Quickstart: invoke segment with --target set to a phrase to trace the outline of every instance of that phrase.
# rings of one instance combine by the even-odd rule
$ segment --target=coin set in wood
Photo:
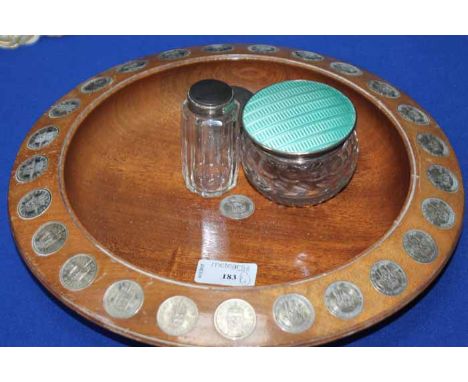
[[[450,258],[460,234],[464,204],[463,182],[455,154],[443,131],[428,113],[399,89],[361,68],[312,52],[265,45],[214,44],[207,46],[172,50],[122,64],[84,82],[61,99],[39,118],[19,150],[11,176],[8,205],[12,229],[21,256],[38,280],[64,304],[96,324],[127,337],[153,345],[260,346],[316,345],[339,339],[370,326],[400,310],[430,285]],[[221,198],[203,199],[185,189],[180,173],[180,106],[190,85],[204,78],[213,78],[256,92],[276,82],[301,79],[318,81],[338,89],[352,101],[358,115],[356,129],[359,140],[359,155],[356,172],[346,188],[327,202],[309,207],[287,207],[273,203],[255,190],[240,170],[237,187]],[[255,286],[222,286],[194,282],[198,260],[257,264]]]

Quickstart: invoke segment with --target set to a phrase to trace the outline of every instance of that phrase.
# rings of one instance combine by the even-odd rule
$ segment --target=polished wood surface
[[[30,269],[47,289],[65,304],[97,324],[121,334],[151,344],[184,345],[289,345],[320,344],[356,332],[376,323],[400,309],[425,289],[446,264],[460,235],[464,201],[461,173],[455,155],[442,131],[432,119],[427,126],[416,125],[402,118],[396,110],[399,104],[418,105],[403,93],[396,100],[380,96],[368,90],[368,81],[378,77],[365,71],[360,76],[349,76],[330,69],[331,58],[315,62],[300,59],[284,48],[268,54],[251,52],[246,46],[236,45],[230,53],[210,54],[197,47],[190,49],[190,55],[177,60],[164,60],[159,56],[147,57],[148,65],[140,71],[122,73],[113,68],[99,75],[112,77],[112,84],[99,92],[84,95],[78,86],[62,99],[78,98],[81,102],[79,110],[61,119],[50,119],[46,112],[31,130],[31,134],[42,127],[53,123],[60,128],[60,134],[52,144],[38,151],[31,150],[23,143],[12,171],[9,199],[12,230],[20,252]],[[360,152],[357,170],[348,187],[334,198],[316,207],[295,208],[279,206],[265,199],[248,184],[241,169],[238,186],[228,194],[239,193],[251,197],[256,204],[256,212],[247,220],[233,222],[219,215],[219,199],[203,199],[185,189],[181,173],[179,146],[180,105],[190,84],[202,78],[217,78],[253,91],[278,81],[301,78],[321,81],[337,87],[351,98],[357,109]],[[202,285],[193,282],[196,265],[201,258],[258,263],[256,287],[236,288]],[[228,340],[217,333],[213,324],[213,314],[219,304],[227,298],[243,298],[256,310],[257,325],[251,336],[239,341]],[[298,334],[287,333],[278,328],[271,314],[274,301],[285,293],[298,293],[308,297],[315,309],[315,322],[309,330]],[[183,336],[169,336],[158,327],[155,318],[158,307],[166,298],[182,294],[196,302],[200,314],[195,329]],[[117,319],[108,315],[101,304],[108,285],[122,278],[138,281],[144,291],[144,303],[139,313],[129,319]],[[325,289],[336,280],[349,280],[359,287],[364,297],[364,309],[360,315],[350,320],[340,320],[329,313],[323,303]],[[75,253],[86,253],[96,257],[98,276],[91,286],[79,292],[68,291],[60,283],[58,274],[63,263]],[[369,281],[369,268],[380,259],[391,259],[401,265],[408,277],[408,286],[401,295],[390,297],[379,294]],[[58,253],[45,257],[38,256],[31,248],[31,238],[38,228],[47,221],[62,221],[70,232],[66,244]],[[431,264],[417,263],[403,251],[402,236],[410,229],[424,229],[437,243],[439,255]],[[44,214],[32,220],[18,218],[17,205],[26,192],[45,186],[52,192],[52,204]],[[421,202],[428,197],[442,198],[456,213],[453,227],[442,230],[427,222],[421,212]],[[34,154],[47,155],[50,166],[41,177],[30,183],[17,183],[14,175],[19,164]],[[434,187],[426,177],[427,168],[435,162],[451,170],[459,181],[459,190],[450,194]],[[433,157],[418,145],[416,137],[419,132],[429,132],[445,142],[451,153],[446,157]]]
[[[402,140],[387,118],[383,118],[377,108],[362,97],[335,81],[331,81],[308,70],[280,64],[268,64],[252,61],[237,61],[231,63],[219,62],[193,65],[166,71],[147,78],[123,89],[101,105],[82,123],[69,148],[65,168],[65,187],[71,205],[80,221],[93,237],[111,252],[129,262],[150,272],[179,281],[192,282],[199,258],[258,263],[257,286],[294,281],[327,272],[348,262],[379,239],[389,229],[402,207],[408,191],[409,179],[409,164]],[[278,205],[264,198],[251,187],[242,172],[237,187],[230,192],[248,195],[255,203],[256,209],[253,217],[240,222],[227,219],[218,212],[221,198],[204,199],[186,189],[182,178],[180,158],[180,106],[190,85],[199,79],[214,77],[235,85],[247,87],[253,91],[279,81],[302,78],[330,83],[347,93],[359,111],[357,128],[360,144],[358,169],[349,186],[335,198],[318,206],[303,208],[289,208]]]

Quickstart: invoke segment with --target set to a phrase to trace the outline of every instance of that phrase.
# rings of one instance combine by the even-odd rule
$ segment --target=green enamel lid
[[[276,83],[261,90],[251,97],[243,111],[243,122],[244,128],[253,141],[265,149],[280,153],[302,155],[314,154],[328,150],[338,145],[346,139],[354,129],[356,121],[356,111],[350,100],[338,90],[323,83],[305,80],[294,80]]]

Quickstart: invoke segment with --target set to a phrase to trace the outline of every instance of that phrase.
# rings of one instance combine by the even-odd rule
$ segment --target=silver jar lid
[[[213,79],[206,79],[197,82],[191,86],[187,94],[188,106],[190,110],[194,113],[202,115],[209,115],[222,113],[226,106],[232,102],[234,98],[234,91],[229,85],[221,81]]]
[[[324,83],[306,80],[294,80],[276,83],[260,90],[246,103],[242,116],[244,130],[252,141],[266,151],[277,155],[297,157],[321,155],[339,146],[353,133],[356,123],[356,112],[351,100],[338,90]]]

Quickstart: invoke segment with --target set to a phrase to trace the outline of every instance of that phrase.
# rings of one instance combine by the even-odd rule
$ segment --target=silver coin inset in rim
[[[231,195],[221,200],[219,209],[221,214],[226,217],[235,220],[240,220],[245,219],[249,217],[254,213],[255,209],[255,204],[251,199],[246,196],[242,195]]]
[[[248,46],[248,50],[254,53],[266,54],[271,53],[275,53],[279,51],[280,50],[276,47],[271,45],[259,44],[255,44],[257,45],[252,45]]]
[[[66,241],[68,237],[68,231],[66,227],[63,223],[57,222],[48,222],[41,226],[34,234],[32,240],[32,247],[35,253],[40,256],[48,256],[60,250],[64,246]]]
[[[21,218],[26,219],[32,219],[37,217],[43,214],[49,207],[51,203],[52,196],[49,190],[45,189],[34,189],[22,197],[18,204],[17,209],[18,214]]]
[[[82,290],[90,286],[96,278],[97,272],[97,264],[93,256],[85,254],[76,254],[67,260],[62,266],[60,270],[60,281],[63,287],[69,290],[74,291]]]
[[[166,51],[165,51],[159,54],[159,59],[164,60],[174,60],[184,58],[190,55],[190,51],[186,49],[174,49]]]
[[[347,63],[341,62],[332,62],[330,65],[331,68],[337,72],[345,75],[352,76],[359,76],[363,74],[363,73],[360,69],[353,65]]]
[[[204,46],[202,50],[205,52],[212,53],[221,53],[230,51],[234,50],[234,46],[229,44],[213,44],[205,46]]]
[[[413,123],[420,125],[428,125],[430,122],[429,117],[423,112],[417,108],[411,105],[404,104],[400,104],[397,109],[400,115],[406,120]]]
[[[273,307],[273,316],[276,323],[280,329],[286,332],[295,334],[304,332],[311,327],[315,319],[315,311],[312,305],[307,298],[299,294],[292,293],[281,296],[275,300]]]
[[[449,229],[454,226],[455,220],[455,213],[448,203],[440,199],[436,198],[426,198],[422,203],[422,209],[423,215],[427,221],[441,229]]]
[[[120,280],[108,287],[104,295],[103,304],[105,311],[112,317],[120,319],[127,319],[132,317],[137,314],[143,304],[144,298],[144,293],[142,288],[137,282],[130,280]]]
[[[370,279],[372,284],[377,291],[388,296],[396,296],[402,293],[407,288],[407,278],[406,274],[398,264],[389,260],[381,260],[373,265],[370,272]]]
[[[110,85],[113,81],[114,80],[110,77],[97,77],[88,81],[82,85],[80,89],[82,93],[88,94],[96,92],[101,90]]]
[[[449,149],[445,142],[436,136],[432,134],[428,133],[419,133],[417,136],[417,140],[420,146],[428,153],[435,156],[440,157],[447,157],[449,154]]]
[[[256,326],[256,314],[254,308],[245,300],[233,298],[235,299],[224,300],[217,308],[214,314],[214,324],[218,333],[224,337],[231,340],[240,340],[249,337],[253,332]]]
[[[435,260],[438,255],[438,249],[436,243],[432,237],[427,233],[421,230],[411,230],[406,232],[403,238],[403,246],[407,254],[411,257],[416,261],[420,263],[430,263]]]
[[[325,303],[329,312],[336,317],[342,319],[351,319],[359,315],[363,311],[364,298],[359,288],[353,283],[346,281],[337,281],[328,286],[325,293]]]
[[[321,55],[314,52],[302,50],[296,50],[291,53],[293,57],[301,59],[305,61],[316,62],[323,61],[324,57]]]
[[[49,118],[54,118],[52,119],[65,117],[72,113],[78,109],[81,103],[82,102],[78,99],[68,99],[70,100],[65,100],[51,107],[48,114]]]
[[[58,136],[59,132],[59,128],[53,125],[49,125],[42,128],[35,132],[28,140],[27,147],[32,150],[39,150],[51,144],[54,139]]]
[[[454,192],[458,191],[458,181],[455,175],[448,169],[440,165],[434,164],[428,168],[427,173],[428,178],[433,185],[437,188],[443,191],[450,192]]]
[[[117,66],[116,71],[116,72],[121,73],[128,73],[135,72],[141,70],[148,64],[148,60],[137,60],[133,61],[130,61],[121,65]]]
[[[190,332],[195,326],[197,322],[199,314],[197,306],[194,301],[187,297],[183,296],[174,296],[165,300],[159,307],[156,319],[158,325],[162,331],[171,336],[182,336]]]
[[[15,174],[16,180],[20,183],[28,183],[33,181],[39,177],[44,174],[48,167],[48,158],[42,155],[36,155],[29,158],[22,162],[18,167]]]
[[[368,83],[368,87],[375,93],[388,98],[395,99],[400,97],[400,93],[396,88],[389,84],[383,81],[377,80],[370,80]]]

